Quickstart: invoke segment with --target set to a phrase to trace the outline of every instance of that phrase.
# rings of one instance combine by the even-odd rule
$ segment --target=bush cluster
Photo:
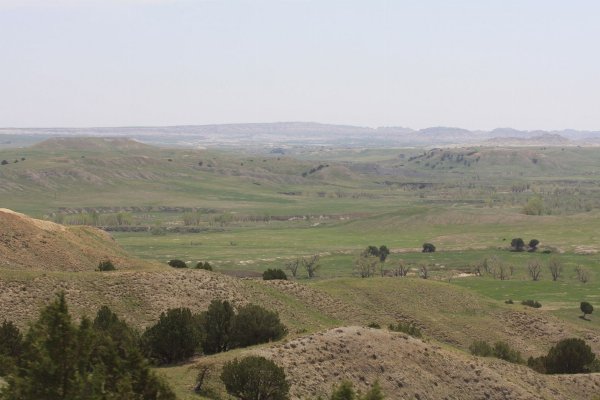
[[[187,268],[187,264],[183,261],[178,259],[175,259],[168,261],[168,265],[174,268]]]
[[[421,331],[415,324],[409,323],[398,322],[397,324],[391,324],[387,327],[390,331],[406,333],[407,334],[414,337],[422,337],[422,333]]]
[[[208,262],[201,262],[201,261],[196,264],[195,269],[201,269],[209,271],[213,271],[213,269],[210,263]]]
[[[283,270],[279,269],[267,269],[267,270],[263,272],[263,280],[287,280],[287,276],[285,272]]]
[[[550,349],[547,355],[535,358],[530,357],[527,363],[531,368],[541,373],[552,374],[573,374],[591,372],[597,372],[599,368],[596,361],[596,357],[589,346],[581,339],[575,338],[563,339]]]
[[[524,300],[520,303],[523,305],[529,307],[536,308],[540,308],[543,306],[538,301],[532,300],[528,299],[530,300]]]
[[[112,271],[116,270],[116,269],[113,263],[109,260],[104,260],[100,262],[97,269],[99,271]]]
[[[486,341],[481,340],[473,342],[469,348],[471,354],[483,357],[494,357],[514,363],[522,363],[524,362],[519,352],[513,349],[511,349],[507,342],[500,341],[496,342],[493,347]]]
[[[123,399],[174,400],[175,396],[168,386],[152,372],[140,348],[137,334],[123,321],[107,307],[101,307],[93,321],[84,317],[78,324],[74,323],[68,309],[64,294],[60,293],[56,300],[42,310],[38,319],[30,327],[24,338],[12,323],[4,322],[0,328],[0,374],[5,375],[7,384],[0,395],[3,400],[32,399]]]

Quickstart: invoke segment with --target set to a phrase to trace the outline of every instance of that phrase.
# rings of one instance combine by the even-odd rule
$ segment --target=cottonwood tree
[[[366,278],[370,277],[374,275],[377,264],[379,264],[379,258],[371,254],[364,250],[355,260],[354,267],[355,274],[362,278]]]
[[[303,258],[302,259],[302,263],[307,272],[309,278],[313,278],[314,277],[316,272],[320,267],[319,261],[320,255],[316,254],[309,257]]]
[[[298,277],[297,276],[298,269],[302,261],[298,258],[295,259],[290,261],[286,263],[285,264],[285,269],[289,270],[294,278]]]
[[[528,263],[528,273],[532,280],[537,282],[540,278],[542,270],[542,266],[539,260],[530,260]]]
[[[589,279],[589,274],[587,270],[580,266],[577,266],[575,270],[577,275],[578,280],[582,283],[587,283]]]
[[[549,261],[548,265],[553,281],[557,281],[560,276],[561,276],[563,267],[561,262],[560,261],[557,257],[552,257]]]

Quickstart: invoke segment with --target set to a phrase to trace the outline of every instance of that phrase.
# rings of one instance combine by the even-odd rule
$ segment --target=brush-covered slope
[[[6,209],[0,209],[0,269],[19,269],[53,271],[93,271],[98,265],[101,260],[109,259],[121,269],[142,266],[143,262],[129,257],[113,239],[107,233],[95,228],[84,226],[67,227],[56,223],[31,218],[25,215]]]
[[[494,359],[475,357],[401,334],[382,330],[357,327],[343,327],[303,337],[256,352],[273,360],[284,368],[291,383],[291,398],[315,398],[320,395],[330,394],[332,385],[343,380],[351,380],[363,393],[378,379],[388,399],[566,399],[590,399],[597,394],[600,387],[600,374],[568,376],[555,376],[541,375],[526,367]]]

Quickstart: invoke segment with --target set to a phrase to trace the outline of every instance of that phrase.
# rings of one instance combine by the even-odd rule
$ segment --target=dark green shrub
[[[283,368],[279,367],[272,361],[260,356],[248,356],[241,360],[236,359],[225,364],[221,374],[221,379],[228,393],[236,398],[246,400],[287,400],[290,386],[286,379]]]
[[[511,299],[509,299],[505,301],[505,304],[514,304],[514,301]]]
[[[200,346],[202,339],[202,333],[199,322],[198,316],[193,315],[188,308],[177,308],[175,309],[170,309],[165,313],[161,313],[159,320],[156,324],[146,329],[142,336],[142,344],[147,357],[153,360],[158,364],[169,364],[187,359],[194,355],[196,351]]]
[[[540,308],[543,306],[538,301],[530,300],[523,300],[521,303],[522,305],[534,308]]]
[[[436,251],[436,247],[433,244],[429,243],[424,243],[422,247],[422,252],[425,253],[435,252]]]
[[[19,368],[8,375],[2,393],[3,399],[89,399],[93,398],[116,399],[174,400],[175,396],[168,386],[152,372],[140,351],[137,338],[124,332],[133,332],[107,309],[103,309],[102,315],[93,322],[84,317],[78,325],[74,323],[69,313],[64,294],[60,293],[56,300],[42,310],[38,319],[30,327],[22,344],[22,349],[19,359]]]
[[[104,260],[100,262],[97,269],[99,271],[112,271],[116,270],[116,269],[113,263],[109,260]]]
[[[287,334],[287,329],[280,321],[278,314],[267,310],[260,306],[250,304],[239,309],[238,313],[233,319],[231,327],[231,342],[236,347],[245,347],[257,344],[264,343],[280,339]]]
[[[209,262],[198,262],[195,267],[197,269],[201,269],[211,271],[213,271],[213,269]]]
[[[539,240],[535,239],[531,239],[529,242],[528,247],[529,248],[528,251],[533,252],[535,252],[537,249],[537,247],[539,244],[540,243]]]
[[[591,350],[590,346],[585,343],[582,339],[574,338],[562,340],[549,350],[548,354],[544,359],[545,370],[549,374],[574,374],[588,372],[588,367],[595,361],[595,355]]]
[[[229,350],[230,348],[230,341],[231,327],[235,313],[233,308],[228,301],[213,300],[210,304],[207,311],[201,314],[201,322],[205,336],[202,347],[205,354],[212,354]]]
[[[0,162],[1,165],[7,165],[8,163],[8,161],[6,160],[2,160],[2,162]]]
[[[593,311],[593,306],[588,302],[584,302],[586,301],[580,303],[580,309],[583,313],[582,319],[586,319],[586,315],[591,315]]]
[[[406,333],[407,334],[414,337],[422,337],[422,333],[418,327],[415,324],[409,323],[398,322],[396,325],[390,323],[389,327],[388,327],[390,331]]]
[[[267,269],[267,270],[263,272],[263,280],[287,280],[287,276],[283,270],[279,269]]]
[[[381,329],[381,325],[379,323],[375,322],[372,322],[367,325],[369,328],[380,329]]]
[[[23,337],[16,325],[10,321],[5,320],[0,327],[0,376],[5,376],[11,372],[16,366],[17,361],[21,355],[23,344]]]
[[[524,250],[525,244],[522,238],[513,238],[511,242],[511,249],[512,251],[521,252]]]
[[[355,391],[351,382],[349,381],[342,381],[339,386],[335,387],[330,398],[332,400],[357,400],[357,395]]]
[[[475,341],[470,345],[469,349],[472,355],[486,357],[491,357],[493,354],[493,350],[491,346],[485,341]]]
[[[499,341],[494,344],[493,351],[493,356],[500,359],[514,363],[524,363],[520,353],[518,351],[511,349],[507,342]]]
[[[168,265],[169,265],[174,268],[187,268],[187,264],[184,261],[176,259],[175,259],[168,261]]]

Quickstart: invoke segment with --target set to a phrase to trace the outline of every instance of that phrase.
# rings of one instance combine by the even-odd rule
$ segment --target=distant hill
[[[127,137],[151,144],[191,147],[203,146],[230,147],[263,147],[302,146],[306,145],[356,147],[415,146],[431,147],[445,145],[486,144],[486,140],[497,139],[494,143],[506,144],[518,140],[551,135],[559,135],[580,145],[597,145],[597,141],[600,137],[600,131],[579,131],[570,129],[551,131],[536,130],[526,131],[509,128],[498,128],[490,131],[478,130],[469,130],[457,127],[432,127],[416,130],[404,127],[382,127],[376,128],[345,125],[324,124],[311,122],[277,122],[275,123],[252,123],[149,127],[109,127],[87,128],[6,128],[0,129],[0,149],[4,141],[14,147],[15,135],[32,138],[30,140],[41,140],[49,136]]]
[[[120,269],[129,269],[143,265],[143,262],[129,257],[113,239],[105,232],[88,226],[65,226],[51,222],[31,218],[25,215],[0,207],[0,269],[26,270],[63,271],[94,271],[101,260],[109,259]]]
[[[88,151],[101,150],[144,150],[153,148],[151,146],[129,138],[113,137],[52,137],[31,146],[35,149],[52,150],[84,150]]]
[[[528,138],[526,137],[497,137],[487,140],[482,144],[486,145],[509,146],[513,146],[517,147],[522,146],[557,146],[574,145],[574,142],[558,134],[545,133],[541,135]]]

